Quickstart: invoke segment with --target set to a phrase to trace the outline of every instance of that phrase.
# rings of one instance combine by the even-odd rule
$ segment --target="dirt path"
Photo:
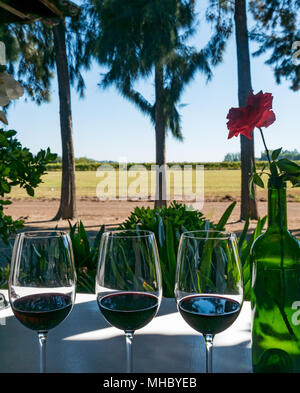
[[[82,220],[87,229],[96,231],[98,227],[104,224],[109,224],[114,225],[120,223],[126,219],[135,206],[149,206],[153,207],[153,202],[107,201],[103,202],[93,198],[81,198],[77,200],[78,220]],[[26,228],[41,229],[49,229],[57,226],[62,229],[68,227],[68,222],[65,220],[55,221],[51,221],[58,209],[59,201],[48,199],[27,199],[23,200],[14,200],[12,205],[6,209],[6,214],[12,215],[14,219],[22,217],[25,221]],[[232,201],[206,201],[201,210],[207,218],[217,222],[217,221]],[[300,203],[296,202],[288,202],[288,227],[295,234],[300,235]],[[240,203],[238,202],[230,218],[226,229],[232,231],[240,231],[245,223],[239,222]],[[263,217],[267,211],[267,202],[258,202],[258,208],[260,216]],[[256,222],[252,220],[250,228],[255,227]]]

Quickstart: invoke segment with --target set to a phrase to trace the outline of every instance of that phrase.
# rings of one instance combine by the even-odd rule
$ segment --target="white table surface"
[[[58,326],[48,333],[47,346],[47,372],[73,373],[121,373],[125,372],[126,355],[125,350],[125,339],[122,331],[112,327],[104,320],[98,308],[95,295],[83,294],[77,294],[76,303],[68,317]],[[175,299],[163,299],[160,309],[155,319],[144,328],[136,332],[133,345],[134,367],[134,373],[197,373],[205,371],[205,349],[203,337],[186,324],[177,311]],[[0,311],[0,373],[26,373],[39,371],[39,349],[37,333],[24,327],[14,316],[11,308]],[[240,315],[233,325],[225,331],[215,336],[213,355],[213,366],[214,372],[251,373],[250,324],[250,302],[244,302]],[[7,295],[7,290],[1,292]]]

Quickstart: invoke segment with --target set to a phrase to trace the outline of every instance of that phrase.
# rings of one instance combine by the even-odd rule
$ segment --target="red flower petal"
[[[266,110],[270,110],[272,109],[272,105],[273,97],[271,93],[266,93],[263,95],[263,99],[264,109]]]
[[[256,125],[256,127],[260,127],[259,128],[263,127],[267,127],[273,123],[276,119],[275,115],[273,111],[265,111],[262,116],[260,120]]]
[[[240,134],[245,135],[248,139],[252,139],[252,133],[255,127],[267,127],[275,121],[276,119],[274,112],[272,110],[272,105],[273,97],[271,93],[264,93],[261,91],[255,95],[251,89],[247,99],[247,104],[245,107],[237,108],[231,108],[228,113],[227,118],[228,119],[227,126],[229,133],[228,137],[229,139]]]
[[[251,135],[254,128],[255,127],[250,124],[249,126],[248,123],[249,123],[248,118],[248,113],[246,108],[231,108],[226,118],[230,120],[227,123],[227,127],[229,130],[228,140],[234,136],[238,136],[240,133],[248,137],[246,138],[252,139]]]
[[[254,127],[248,127],[246,130],[241,132],[240,134],[245,136],[246,137],[250,140],[252,140],[252,133],[254,129]]]
[[[253,91],[252,89],[249,93],[247,100],[246,108],[248,106],[255,106],[255,104],[259,99],[260,101],[260,99],[263,94],[263,92],[261,91],[255,95],[254,96]]]

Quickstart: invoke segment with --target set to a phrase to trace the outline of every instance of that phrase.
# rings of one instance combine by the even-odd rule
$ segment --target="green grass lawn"
[[[105,195],[109,197],[120,191],[122,195],[126,195],[126,181],[120,179],[120,187],[118,187],[118,175],[113,172],[105,177],[102,173],[97,178],[96,171],[76,171],[76,177],[77,197],[97,197],[97,186],[100,195]],[[241,175],[240,170],[206,170],[204,173],[204,194],[205,198],[230,196],[237,199],[240,195]],[[60,198],[61,172],[49,172],[43,176],[43,181],[35,191],[35,198]],[[136,190],[144,195],[149,195],[150,190],[154,193],[155,180],[151,182],[151,177],[147,171],[138,178],[133,171],[127,179],[127,187],[130,195],[134,195]],[[174,172],[174,174],[171,178],[171,197],[178,195],[182,195],[182,185],[181,172]],[[31,198],[27,195],[25,190],[15,187],[11,192],[10,197],[15,198]],[[191,173],[189,173],[184,184],[186,195],[192,190],[194,192]],[[294,188],[287,191],[288,195],[296,199],[300,198],[300,188]],[[266,191],[258,188],[258,197],[266,197]]]

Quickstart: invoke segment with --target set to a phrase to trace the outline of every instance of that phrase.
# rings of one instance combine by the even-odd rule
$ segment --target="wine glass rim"
[[[119,229],[117,230],[107,231],[103,233],[103,236],[114,238],[135,238],[148,237],[152,237],[155,235],[154,232],[147,230],[137,230],[133,229],[125,230]]]
[[[50,238],[64,236],[68,235],[69,234],[65,231],[61,230],[38,230],[36,231],[25,231],[18,234],[17,236],[28,238],[42,239],[43,238]]]
[[[182,232],[182,237],[184,237],[194,239],[199,239],[203,240],[207,239],[218,240],[222,239],[223,240],[231,239],[236,237],[235,233],[227,231],[213,230],[208,230],[203,230],[187,231],[183,233]],[[210,234],[210,236],[207,235]]]

